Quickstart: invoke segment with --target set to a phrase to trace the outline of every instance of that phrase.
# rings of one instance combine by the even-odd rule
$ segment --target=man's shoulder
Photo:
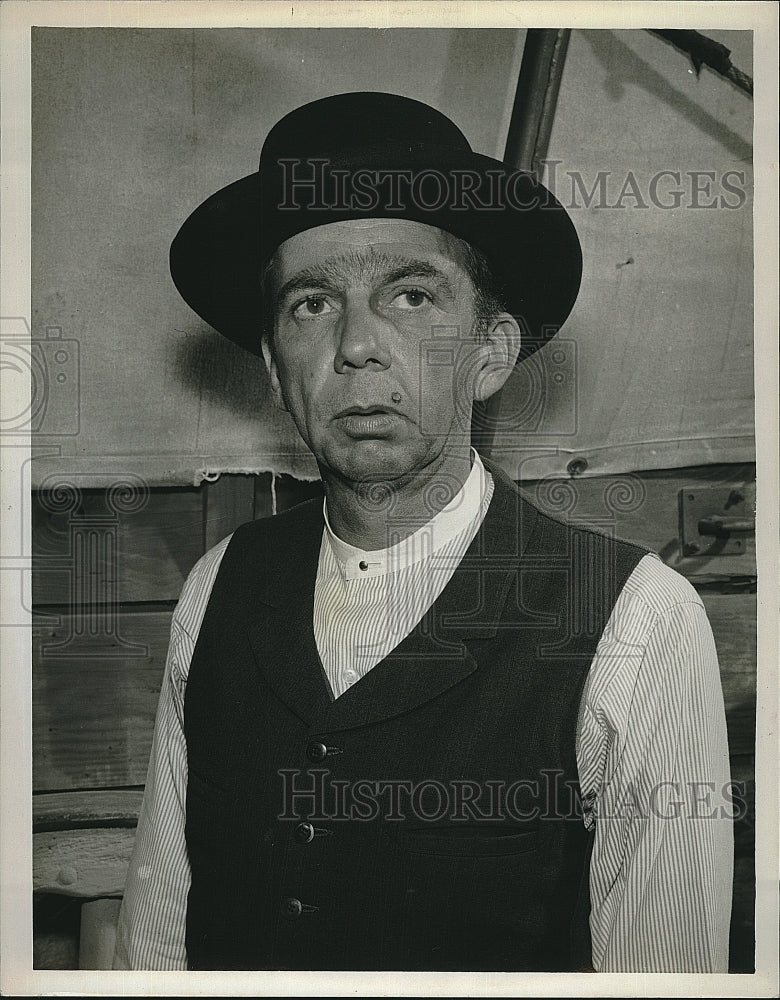
[[[666,614],[681,605],[695,604],[703,607],[702,599],[688,579],[667,564],[655,553],[648,553],[638,564],[626,583],[624,590],[626,598],[642,604],[659,614]]]
[[[284,549],[295,540],[300,539],[303,526],[317,528],[317,516],[321,519],[322,501],[315,499],[302,503],[283,512],[244,522],[204,553],[194,565],[187,576],[177,605],[176,616],[177,623],[186,631],[190,631],[200,619],[228,550],[232,548],[244,553],[248,547],[260,551],[279,548]]]
[[[522,482],[515,481],[497,464],[483,458],[483,462],[495,481],[497,492],[505,491],[514,496],[526,513],[524,518],[521,511],[520,518],[534,532],[537,543],[544,549],[560,550],[562,545],[570,552],[574,552],[576,545],[571,542],[572,536],[592,539],[595,544],[621,549],[636,561],[652,551],[646,546],[621,536],[612,530],[612,526],[580,518],[573,518],[569,514],[572,503],[568,484],[564,481],[557,481],[549,486],[549,503],[544,503],[536,493]]]
[[[498,482],[515,493],[533,514],[537,533],[546,538],[545,547],[564,546],[566,551],[573,553],[586,537],[602,545],[605,551],[611,549],[620,553],[625,561],[626,570],[630,568],[620,595],[621,605],[632,604],[636,607],[640,605],[657,615],[663,615],[682,605],[695,604],[704,607],[701,598],[691,583],[685,577],[662,560],[658,553],[642,543],[623,537],[612,530],[612,526],[572,519],[563,510],[551,511],[521,483],[517,483],[491,463],[490,470]],[[562,507],[566,507],[565,494],[556,496]],[[578,535],[577,546],[572,544],[573,535]]]
[[[321,527],[322,521],[322,500],[312,499],[293,506],[281,512],[249,520],[239,525],[229,534],[213,546],[200,558],[191,571],[191,575],[197,576],[208,573],[213,564],[221,561],[229,545],[236,547],[246,543],[262,544],[268,542],[284,541],[288,536],[297,534],[304,526]]]
[[[517,487],[523,503],[532,508],[535,512],[538,531],[554,538],[563,538],[570,539],[575,536],[580,540],[590,539],[592,543],[632,552],[638,560],[645,555],[656,554],[648,546],[624,536],[612,529],[612,525],[582,518],[573,518],[562,512],[552,512],[544,507],[523,488]]]
[[[586,560],[590,555],[588,548],[583,546],[583,538],[589,538],[601,551],[609,559],[617,559],[612,568],[621,563],[626,577],[619,597],[622,604],[632,603],[636,606],[640,604],[657,615],[664,615],[680,605],[693,604],[704,606],[701,597],[687,578],[666,563],[657,552],[646,545],[613,532],[610,528],[586,521],[572,521],[563,516],[549,513],[532,500],[520,489],[523,500],[533,506],[537,512],[537,519],[548,534],[565,538],[568,552],[580,551]],[[577,543],[573,546],[570,538],[577,535]]]
[[[283,511],[244,522],[232,534],[241,540],[252,538],[273,540],[298,531],[307,526],[321,528],[323,524],[323,501],[319,498],[314,498],[302,502]]]

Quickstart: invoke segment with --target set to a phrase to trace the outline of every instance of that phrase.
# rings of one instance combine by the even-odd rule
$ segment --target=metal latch
[[[744,553],[746,548],[746,535],[755,533],[755,514],[748,507],[744,489],[727,486],[723,487],[690,488],[679,491],[680,530],[683,556],[737,555]]]

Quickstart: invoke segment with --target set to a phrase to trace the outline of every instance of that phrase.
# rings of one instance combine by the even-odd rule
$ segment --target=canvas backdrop
[[[287,416],[271,407],[262,363],[213,333],[180,299],[169,277],[167,248],[193,206],[230,181],[256,170],[263,139],[277,119],[306,101],[349,90],[387,90],[425,101],[456,120],[476,150],[497,157],[503,153],[525,33],[515,29],[177,29],[33,28],[32,65],[32,331],[43,374],[31,485],[47,487],[68,476],[82,486],[107,486],[132,474],[152,485],[196,483],[222,472],[273,471],[311,480],[318,472]],[[515,478],[630,471],[753,460],[751,159],[752,105],[748,97],[706,69],[697,76],[686,57],[646,31],[572,31],[548,158],[547,179],[573,215],[584,249],[583,293],[559,338],[511,377],[503,393],[493,455]],[[709,34],[730,48],[735,65],[751,73],[751,32],[718,32]]]

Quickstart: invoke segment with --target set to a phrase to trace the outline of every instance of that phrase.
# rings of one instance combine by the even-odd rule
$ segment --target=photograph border
[[[32,970],[31,627],[5,624],[22,620],[31,604],[29,561],[18,566],[25,593],[0,592],[0,792],[0,990],[4,995],[315,996],[777,996],[778,980],[778,508],[778,255],[777,143],[778,139],[778,8],[774,2],[665,3],[613,1],[609,3],[484,0],[478,5],[455,0],[404,2],[336,2],[256,0],[217,2],[206,0],[6,0],[0,6],[0,104],[2,183],[0,194],[1,269],[0,274],[0,315],[30,318],[30,32],[32,26],[94,26],[160,28],[219,27],[518,27],[629,28],[658,27],[744,29],[754,30],[755,118],[754,298],[757,482],[758,648],[756,782],[756,974],[614,974],[472,973],[101,972]],[[22,469],[30,457],[29,447],[2,445],[0,491],[4,524],[0,557],[31,551],[30,538],[19,540],[20,525],[30,525],[20,508],[23,491]]]

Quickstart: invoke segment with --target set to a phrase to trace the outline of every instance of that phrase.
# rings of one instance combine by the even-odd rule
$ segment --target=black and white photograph
[[[10,2],[2,5],[2,265],[0,298],[2,510],[2,992],[7,995],[775,996],[778,988],[777,6],[769,3],[384,3]]]

